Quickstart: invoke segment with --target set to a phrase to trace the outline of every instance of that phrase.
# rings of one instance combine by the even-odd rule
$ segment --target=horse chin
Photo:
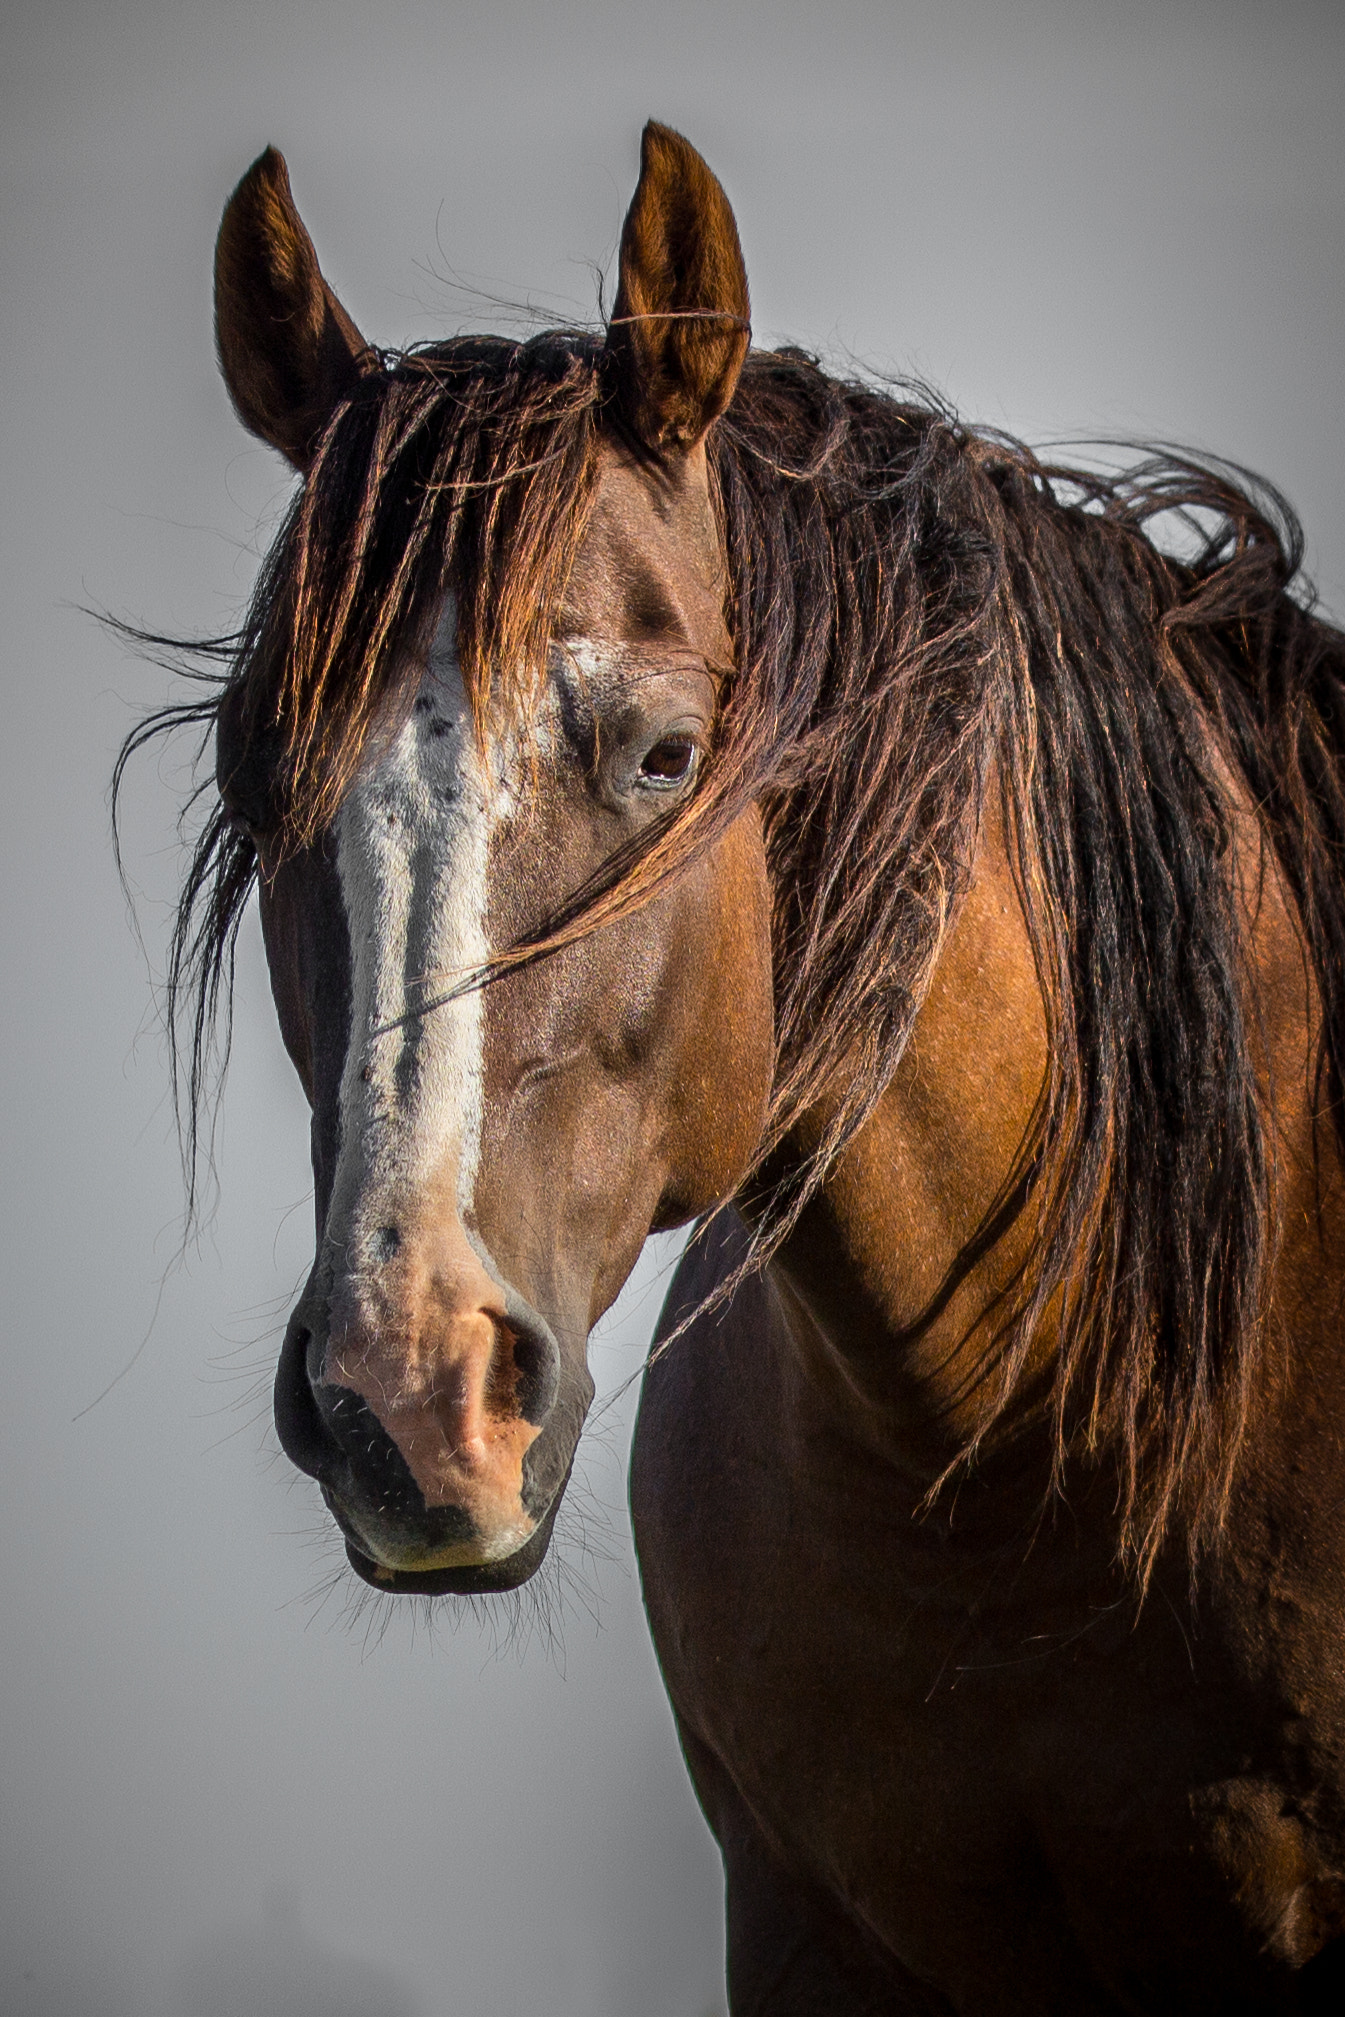
[[[343,1536],[349,1564],[370,1587],[389,1595],[479,1595],[505,1592],[523,1585],[537,1572],[547,1554],[569,1472],[536,1528],[519,1549],[506,1557],[477,1564],[458,1564],[422,1569],[388,1567],[371,1558],[346,1531]]]

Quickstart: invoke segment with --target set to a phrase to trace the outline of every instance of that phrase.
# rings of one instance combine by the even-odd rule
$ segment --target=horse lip
[[[389,1569],[373,1560],[355,1540],[324,1489],[324,1494],[343,1534],[348,1561],[357,1574],[375,1590],[388,1595],[479,1595],[509,1591],[528,1581],[540,1567],[550,1545],[553,1529],[569,1478],[569,1469],[536,1529],[518,1551],[498,1561],[417,1571]]]

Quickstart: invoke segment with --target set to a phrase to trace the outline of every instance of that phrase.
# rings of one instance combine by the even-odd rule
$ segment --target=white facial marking
[[[389,1257],[382,1241],[434,1181],[455,1170],[456,1203],[467,1237],[487,1271],[498,1281],[492,1261],[472,1233],[472,1202],[481,1146],[483,994],[469,983],[491,957],[486,915],[490,839],[517,803],[514,782],[558,732],[563,698],[588,705],[632,678],[631,647],[580,636],[552,648],[551,674],[525,731],[501,739],[483,761],[456,655],[456,610],[447,598],[410,715],[387,746],[376,751],[350,790],[337,818],[337,867],[348,924],[351,962],[350,1034],[340,1094],[341,1146],[327,1223],[328,1264],[349,1281],[369,1279]]]
[[[355,782],[337,818],[338,870],[349,927],[352,996],[349,1045],[340,1095],[341,1147],[328,1227],[344,1248],[340,1265],[357,1275],[386,1257],[377,1248],[382,1228],[433,1177],[456,1161],[458,1210],[470,1213],[482,1125],[482,995],[478,987],[455,993],[490,957],[485,917],[491,828],[508,813],[509,793],[481,761],[455,650],[455,614],[451,597],[442,616],[411,713],[391,744]]]

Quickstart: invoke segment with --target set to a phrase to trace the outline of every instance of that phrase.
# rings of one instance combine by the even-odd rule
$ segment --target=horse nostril
[[[559,1383],[559,1354],[556,1341],[540,1320],[531,1321],[521,1317],[516,1307],[512,1307],[508,1319],[508,1327],[513,1336],[513,1358],[517,1376],[514,1398],[519,1411],[531,1424],[540,1425],[547,1418],[555,1404]]]
[[[400,1249],[401,1237],[399,1229],[394,1226],[382,1226],[375,1234],[372,1241],[375,1260],[381,1264],[390,1261]]]
[[[325,1434],[312,1389],[307,1361],[313,1333],[308,1325],[291,1319],[277,1364],[273,1400],[276,1431],[283,1450],[297,1468],[314,1478],[330,1455],[330,1445]]]

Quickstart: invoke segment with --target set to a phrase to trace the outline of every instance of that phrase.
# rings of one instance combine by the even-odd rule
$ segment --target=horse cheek
[[[710,898],[698,911],[698,927],[682,950],[693,983],[684,1000],[677,1069],[664,1134],[665,1161],[669,1176],[656,1225],[671,1227],[710,1208],[736,1192],[755,1159],[766,1121],[773,1084],[774,1034],[769,897],[760,819],[755,809],[738,820],[699,872],[711,882]]]

